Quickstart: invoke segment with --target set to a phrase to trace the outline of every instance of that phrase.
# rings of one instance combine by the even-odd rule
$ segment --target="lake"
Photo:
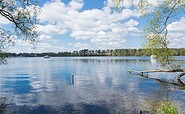
[[[14,113],[23,114],[137,114],[141,111],[145,112],[153,110],[156,106],[155,103],[161,100],[168,100],[178,107],[181,113],[185,113],[185,88],[165,83],[162,83],[151,79],[129,74],[127,69],[131,68],[135,70],[155,69],[157,63],[151,61],[149,57],[142,56],[144,57],[53,57],[46,59],[37,57],[33,58],[8,58],[8,65],[0,65],[0,92],[1,102],[4,102],[5,106],[0,108],[0,113],[5,112],[8,114]],[[159,76],[155,74],[150,76],[156,76],[169,79],[175,76],[177,73],[169,74],[164,73]],[[185,57],[177,57],[177,61],[183,65],[185,65]],[[185,81],[185,77],[182,77],[182,81]]]

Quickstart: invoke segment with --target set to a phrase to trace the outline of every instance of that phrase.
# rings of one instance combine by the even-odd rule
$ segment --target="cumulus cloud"
[[[49,35],[48,35],[43,34],[39,36],[39,41],[35,46],[39,51],[40,52],[59,52],[63,50],[64,49],[63,44],[64,43],[60,40],[56,39],[53,37]]]
[[[64,43],[60,40],[56,39],[53,37],[49,35],[42,34],[38,37],[39,41],[39,42],[34,45],[30,44],[30,42],[20,39],[14,39],[15,41],[16,48],[14,47],[9,47],[9,49],[7,49],[11,52],[18,53],[26,52],[24,53],[29,53],[33,52],[35,53],[50,52],[59,52],[65,49],[66,50],[64,46]]]
[[[82,8],[84,4],[82,1],[83,0],[73,0],[69,3],[69,7],[75,10],[78,10]]]
[[[185,34],[183,37],[175,38],[173,38],[169,39],[169,43],[170,41],[169,46],[169,47],[174,48],[185,48],[184,43],[185,45]]]
[[[168,30],[173,32],[178,31],[184,31],[185,29],[185,17],[182,17],[179,21],[175,22],[172,22],[172,23],[168,25]]]
[[[75,31],[73,32],[72,32],[70,36],[73,37],[75,37],[77,39],[84,39],[93,38],[96,34],[96,32],[86,31]]]
[[[113,45],[117,46],[125,42],[125,39],[123,39],[121,34],[119,34],[112,32],[107,32],[101,31],[99,32],[98,32],[97,36],[91,40],[91,42],[99,45],[106,45],[110,46]]]
[[[62,27],[57,27],[56,25],[52,25],[48,24],[49,25],[36,25],[37,29],[37,31],[41,33],[42,35],[42,33],[47,34],[65,34],[67,31],[67,29],[63,29]]]
[[[88,49],[89,47],[89,45],[85,43],[83,44],[79,42],[75,44],[74,43],[74,47],[81,50],[82,49]]]
[[[138,5],[138,0],[124,0],[120,5],[124,6],[121,12],[114,11],[114,5],[111,0],[106,0],[103,7],[98,9],[94,8],[95,9],[83,9],[85,4],[84,0],[72,0],[67,4],[59,0],[53,0],[47,2],[40,7],[41,13],[37,16],[41,23],[41,25],[37,25],[37,29],[40,33],[39,40],[40,42],[36,45],[38,52],[53,51],[59,51],[66,50],[64,51],[73,50],[78,50],[86,48],[92,48],[91,45],[95,49],[100,48],[98,49],[105,48],[103,49],[114,48],[131,48],[129,47],[125,47],[124,43],[130,40],[126,40],[129,38],[141,36],[142,32],[139,27],[139,22],[138,22],[140,14],[133,9],[132,5]],[[183,31],[185,28],[185,17],[180,20],[172,23],[168,25],[169,34],[168,35],[170,43],[170,47],[184,47],[185,39],[185,34]],[[17,40],[18,47],[25,45],[26,49],[34,47],[28,43],[22,43],[21,44],[22,40]],[[166,0],[158,0],[154,1],[148,0],[151,5],[156,6],[165,1]],[[0,24],[9,24],[9,22],[4,18],[0,17]],[[64,43],[62,37],[69,41]],[[56,40],[55,36],[59,36]],[[70,40],[66,38],[71,38]]]
[[[86,49],[90,49],[90,47],[91,49],[90,44],[86,43],[82,43],[78,42],[76,43],[67,43],[66,47],[68,47],[66,51],[70,51],[68,50],[72,51]]]
[[[136,26],[140,23],[135,20],[131,19],[129,21],[124,24],[128,27],[131,27]]]
[[[137,17],[139,16],[135,11],[128,8],[126,8],[121,11],[123,12],[117,12],[112,10],[114,6],[111,0],[109,0],[105,2],[105,6],[101,9],[81,10],[84,6],[84,2],[81,0],[72,0],[69,4],[65,4],[59,0],[56,0],[52,2],[47,2],[41,9],[41,13],[38,17],[43,23],[47,23],[49,25],[43,25],[45,26],[38,25],[38,31],[48,34],[62,34],[69,33],[71,38],[72,37],[78,40],[85,40],[90,39],[90,43],[93,43],[97,45],[118,45],[122,44],[126,41],[123,36],[125,36],[129,31],[138,33],[140,32],[136,26],[140,23],[135,20],[131,19],[128,22],[127,20],[132,17]],[[126,3],[124,4],[128,7],[130,6],[130,3]]]
[[[48,36],[44,34],[43,34],[39,36],[39,40],[42,41],[53,40],[51,36]]]
[[[184,43],[185,45],[185,31],[184,33],[185,27],[185,17],[182,17],[179,21],[173,22],[167,26],[167,27],[169,31],[168,38],[169,38],[169,42],[170,42],[169,46],[175,48],[183,48],[181,47],[185,48]]]

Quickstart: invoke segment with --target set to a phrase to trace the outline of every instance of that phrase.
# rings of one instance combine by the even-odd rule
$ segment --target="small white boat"
[[[156,59],[157,56],[156,55],[152,55],[151,54],[150,59]]]
[[[43,57],[45,58],[49,58],[51,57],[47,55],[45,56]]]

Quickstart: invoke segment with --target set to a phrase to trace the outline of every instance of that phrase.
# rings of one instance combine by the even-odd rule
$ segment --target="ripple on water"
[[[7,92],[13,92],[15,94],[23,94],[30,93],[30,91],[32,88],[32,86],[30,84],[31,75],[27,74],[15,74],[10,76],[4,77],[3,85],[2,83],[3,87],[3,92],[9,93]]]

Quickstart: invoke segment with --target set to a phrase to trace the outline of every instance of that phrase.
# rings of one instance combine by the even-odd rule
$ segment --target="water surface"
[[[156,107],[150,102],[156,102],[162,100],[168,100],[173,102],[180,109],[182,113],[185,113],[185,88],[163,83],[157,82],[154,80],[131,75],[127,72],[129,68],[138,70],[151,69],[155,68],[156,63],[150,60],[149,57],[58,57],[46,59],[37,57],[33,58],[10,58],[7,65],[0,65],[0,97],[5,100],[7,106],[2,110],[7,113],[32,114],[71,114],[87,113],[90,114],[114,114],[118,113],[133,114],[138,114],[141,110],[146,112],[152,110],[152,107]],[[171,78],[177,74],[162,74],[160,77]],[[183,66],[185,62],[185,57],[178,57],[178,60]],[[74,79],[72,79],[72,75],[74,75]],[[185,81],[184,77],[181,81]]]

